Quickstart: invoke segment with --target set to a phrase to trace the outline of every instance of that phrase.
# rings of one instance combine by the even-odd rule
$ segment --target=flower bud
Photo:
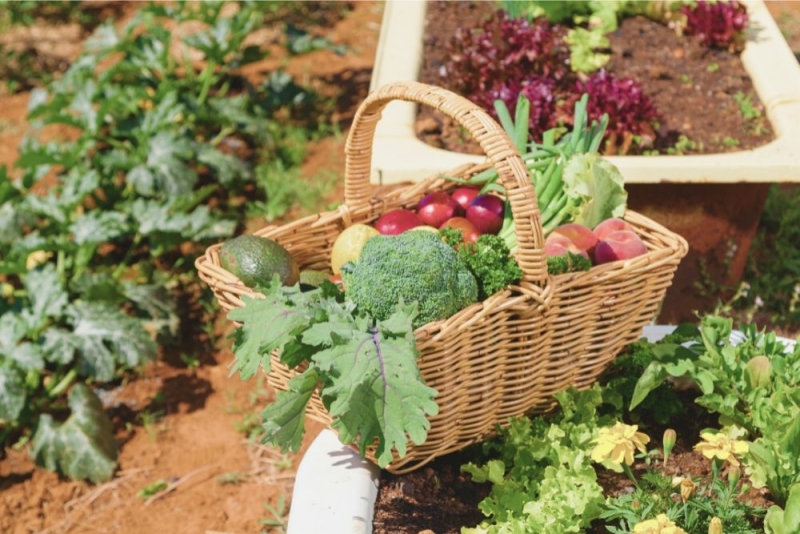
[[[662,440],[663,452],[663,462],[665,466],[676,441],[676,430],[669,428],[664,431]]]
[[[751,387],[756,388],[767,387],[771,381],[771,363],[768,357],[763,355],[756,356],[746,363],[747,376]]]
[[[728,471],[728,480],[732,487],[735,487],[739,480],[741,476],[741,469],[737,466],[730,465]]]
[[[681,498],[683,503],[686,503],[692,496],[694,492],[695,485],[691,478],[686,477],[682,479],[680,486],[680,492]]]
[[[722,521],[717,517],[713,517],[710,522],[708,530],[708,534],[723,534]]]

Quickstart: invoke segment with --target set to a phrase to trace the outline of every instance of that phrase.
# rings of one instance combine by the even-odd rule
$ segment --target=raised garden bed
[[[696,285],[703,275],[723,286],[736,284],[740,280],[770,183],[800,180],[800,154],[796,149],[800,140],[800,66],[762,1],[747,2],[750,28],[741,60],[763,109],[774,139],[753,149],[711,154],[607,157],[621,170],[626,180],[630,207],[654,219],[687,238],[691,249],[666,297],[659,320],[670,323],[692,319],[695,310],[709,311],[714,302],[698,293]],[[483,156],[435,148],[417,137],[417,108],[413,104],[393,103],[386,110],[377,128],[372,161],[372,181],[383,183],[414,181],[472,162],[483,161]],[[391,1],[386,4],[379,47],[371,85],[373,89],[390,82],[419,79],[423,61],[426,2]],[[680,72],[675,77],[680,85]]]

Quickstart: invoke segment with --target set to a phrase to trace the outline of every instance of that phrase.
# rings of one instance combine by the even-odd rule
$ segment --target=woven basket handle
[[[350,208],[370,202],[370,184],[372,149],[375,129],[385,106],[393,100],[402,100],[426,105],[441,111],[458,122],[476,139],[499,175],[499,182],[506,190],[511,205],[518,246],[516,258],[523,272],[523,281],[543,287],[547,279],[547,270],[543,244],[544,240],[536,194],[525,164],[513,143],[499,124],[477,105],[445,89],[416,82],[403,82],[386,85],[372,92],[363,102],[355,115],[345,147],[345,202]]]

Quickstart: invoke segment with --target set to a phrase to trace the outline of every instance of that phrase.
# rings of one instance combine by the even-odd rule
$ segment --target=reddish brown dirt
[[[227,374],[232,355],[227,337],[231,327],[220,314],[215,323],[216,347],[201,335],[188,342],[201,347],[198,369],[187,369],[176,353],[167,355],[104,396],[113,419],[121,447],[119,474],[109,483],[96,485],[66,480],[33,466],[26,448],[10,450],[0,462],[0,532],[11,534],[44,533],[52,534],[95,532],[129,534],[149,532],[226,533],[280,532],[291,500],[295,470],[302,453],[283,455],[277,450],[248,441],[245,429],[274,395],[263,379],[246,382]],[[345,133],[357,104],[366,96],[376,47],[382,11],[380,2],[353,2],[351,11],[318,30],[333,41],[348,46],[344,56],[321,50],[286,61],[285,68],[302,82],[335,99],[333,119]],[[0,163],[11,167],[18,156],[17,147],[28,126],[25,119],[29,93],[13,95],[0,94]],[[343,135],[315,142],[300,174],[309,179],[328,169],[343,175]],[[269,73],[280,61],[274,32],[261,32],[262,44],[273,49],[274,57],[248,67],[246,74],[255,81]],[[159,479],[170,483],[170,490],[148,499],[136,494]],[[303,451],[321,429],[316,423],[308,423]],[[341,201],[343,187],[338,183],[326,203]],[[289,221],[301,213],[296,209],[284,218]],[[54,137],[69,134],[63,130],[52,133]],[[262,224],[252,221],[253,230]]]

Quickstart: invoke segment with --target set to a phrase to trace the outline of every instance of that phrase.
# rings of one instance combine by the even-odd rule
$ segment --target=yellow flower
[[[713,517],[710,522],[708,530],[708,534],[723,534],[723,528],[721,520],[717,517]]]
[[[37,267],[37,266],[46,262],[53,256],[52,252],[40,250],[32,251],[27,257],[26,262],[26,267],[29,271]]]
[[[710,459],[716,458],[723,461],[727,461],[731,465],[737,467],[740,465],[737,456],[749,452],[749,444],[745,441],[731,439],[727,434],[721,433],[702,432],[701,437],[704,441],[695,445],[694,449]]]
[[[664,514],[658,514],[656,518],[643,521],[634,526],[633,534],[688,534],[684,530],[676,525]]]
[[[638,449],[642,453],[646,452],[645,445],[651,440],[648,436],[637,431],[638,427],[617,422],[613,427],[600,429],[599,435],[593,441],[597,444],[590,455],[594,462],[601,463],[607,460],[613,463],[632,465],[634,449]]]

